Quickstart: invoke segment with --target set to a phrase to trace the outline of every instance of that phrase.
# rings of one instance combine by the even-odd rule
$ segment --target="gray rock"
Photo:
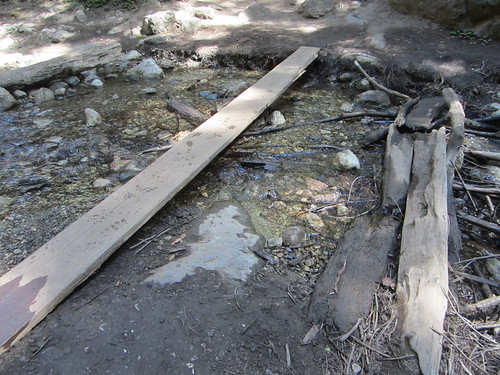
[[[102,124],[103,122],[102,116],[96,111],[90,108],[86,108],[85,111],[86,118],[86,122],[87,126],[93,126]]]
[[[155,95],[157,93],[157,89],[152,87],[150,87],[142,89],[142,93],[145,95]]]
[[[283,243],[283,239],[280,237],[274,237],[267,240],[267,247],[272,248],[277,248],[281,247]]]
[[[99,78],[97,74],[97,69],[95,68],[88,70],[81,73],[84,77],[84,81],[83,79],[84,84],[89,85],[93,82],[92,81]]]
[[[74,76],[71,76],[66,78],[63,80],[71,86],[76,86],[80,83],[80,79],[78,77]]]
[[[88,22],[88,18],[84,11],[82,9],[78,9],[75,13],[74,16],[76,20],[82,23],[86,23]]]
[[[108,187],[112,185],[112,181],[108,179],[102,178],[98,178],[92,183],[93,187],[97,188],[101,188]]]
[[[131,69],[127,71],[127,77],[134,79],[138,79],[142,78],[150,80],[159,80],[163,75],[163,71],[156,63],[153,58],[148,58],[143,60],[140,64]]]
[[[283,245],[290,247],[297,247],[301,246],[304,242],[306,238],[306,234],[305,230],[301,227],[297,226],[293,226],[287,228],[282,231],[281,236],[283,240]]]
[[[49,88],[53,91],[57,91],[55,90],[62,88],[67,89],[69,86],[67,82],[61,81],[59,81],[52,84],[51,84]]]
[[[120,57],[120,60],[125,61],[139,60],[142,59],[143,55],[139,52],[136,50],[132,50]]]
[[[273,126],[277,126],[282,125],[286,123],[286,120],[283,115],[279,110],[275,110],[270,114],[268,119],[267,121],[269,125]]]
[[[305,224],[305,225],[311,228],[315,231],[318,232],[322,232],[326,227],[326,226],[320,217],[315,213],[311,212],[307,212],[301,215],[300,214],[300,218]]]
[[[356,60],[360,63],[370,65],[376,67],[380,66],[380,60],[377,58],[368,54],[362,53],[347,53],[342,56],[341,59],[350,64],[351,64]]]
[[[175,12],[175,22],[180,28],[184,32],[188,33],[192,33],[196,31],[201,25],[201,20],[195,17],[194,12],[192,8],[186,8]]]
[[[45,102],[51,101],[55,99],[55,95],[53,91],[48,88],[43,87],[37,90],[31,91],[29,95],[32,100],[38,105]]]
[[[55,97],[58,98],[64,97],[66,94],[67,89],[63,87],[54,90]]]
[[[343,72],[339,77],[339,81],[345,83],[347,83],[352,81],[356,78],[356,74],[349,72]]]
[[[148,15],[144,18],[141,30],[141,35],[151,35],[165,33],[176,28],[175,20],[176,21],[174,12],[170,11],[161,11],[153,14]]]
[[[300,13],[306,18],[320,18],[333,9],[335,4],[335,0],[306,0],[300,5],[298,9],[298,13]]]
[[[360,163],[357,157],[352,151],[348,150],[344,150],[334,155],[333,164],[335,167],[346,171],[355,169],[356,170],[360,169]]]
[[[389,96],[385,92],[378,90],[370,90],[365,92],[364,92],[359,95],[357,101],[363,104],[374,106],[387,106],[391,105]]]
[[[13,106],[18,103],[14,96],[11,95],[7,90],[2,87],[0,87],[0,111],[4,111],[9,109],[13,107]]]
[[[13,96],[17,99],[23,99],[27,97],[27,93],[24,91],[20,90],[16,90],[13,92]]]
[[[72,37],[74,34],[66,30],[62,29],[61,30],[57,30],[53,35],[51,39],[51,40],[53,43],[57,43],[62,42]]]
[[[355,88],[359,91],[367,91],[371,89],[371,86],[369,82],[366,78],[364,78],[355,83]]]
[[[262,4],[256,2],[251,5],[243,11],[238,14],[238,18],[240,21],[245,23],[264,19],[270,14],[270,10]]]
[[[227,89],[224,96],[227,97],[234,97],[239,95],[244,91],[250,86],[248,82],[242,82],[238,84]]]
[[[205,6],[201,7],[197,7],[193,9],[194,15],[196,17],[200,19],[213,19],[215,16],[215,9],[209,6]]]
[[[170,69],[175,67],[176,65],[177,67],[177,63],[175,60],[167,59],[163,59],[159,62],[159,66],[163,69]]]
[[[52,41],[52,40],[56,31],[55,29],[45,28],[46,29],[42,29],[39,34],[39,38],[43,41],[47,41],[45,42]]]
[[[98,78],[94,79],[91,83],[91,86],[95,88],[101,88],[103,86],[103,82],[99,79]]]

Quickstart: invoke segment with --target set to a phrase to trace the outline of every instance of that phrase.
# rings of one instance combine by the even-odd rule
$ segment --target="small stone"
[[[177,62],[175,60],[167,59],[163,59],[159,62],[159,66],[163,69],[171,69],[177,66]]]
[[[348,113],[350,113],[354,111],[354,106],[350,103],[344,102],[346,103],[342,103],[340,107],[341,112]]]
[[[48,88],[43,87],[39,89],[31,92],[30,91],[30,96],[37,105],[41,104],[45,102],[51,101],[55,99],[55,95],[53,91]]]
[[[242,82],[238,84],[227,89],[225,93],[225,97],[234,97],[239,95],[244,91],[250,86],[248,82]]]
[[[142,89],[142,94],[147,95],[155,95],[157,93],[157,89],[152,87],[150,87]]]
[[[66,88],[62,87],[57,89],[54,92],[55,96],[58,97],[64,97],[66,93]]]
[[[13,92],[13,96],[18,99],[23,99],[27,97],[27,93],[24,91],[20,90],[16,90]]]
[[[336,2],[329,0],[305,0],[298,8],[297,12],[301,14],[306,18],[313,18],[315,19],[323,16],[334,8]]]
[[[101,88],[103,86],[103,82],[99,79],[95,79],[91,82],[91,86],[95,88]]]
[[[68,83],[63,81],[59,81],[50,85],[50,89],[55,92],[56,90],[61,88],[65,88],[65,89],[69,87]]]
[[[281,247],[283,243],[283,239],[280,237],[274,237],[267,240],[267,247],[272,248],[277,248]]]
[[[356,363],[352,363],[351,367],[353,372],[356,374],[360,373],[362,370],[361,366],[360,365]]]
[[[66,78],[63,80],[71,86],[76,86],[80,83],[80,79],[78,77],[74,76],[71,76]]]
[[[93,126],[102,124],[103,122],[102,116],[97,112],[94,110],[90,108],[86,108],[85,111],[86,118],[86,122],[87,126]]]
[[[56,31],[57,30],[53,29],[45,28],[40,31],[39,36],[42,41],[52,41],[52,39]]]
[[[359,91],[367,91],[371,89],[371,86],[369,81],[365,78],[364,78],[357,82],[356,81],[355,88]]]
[[[340,216],[345,216],[349,214],[350,212],[349,208],[347,206],[340,204],[337,207],[337,215]]]
[[[360,163],[357,157],[352,151],[348,150],[343,150],[335,155],[333,161],[334,166],[344,171],[356,169],[360,169]]]
[[[326,227],[324,223],[320,217],[316,214],[312,212],[308,212],[301,215],[300,218],[304,221],[306,225],[313,229],[314,231],[319,232],[323,231]]]
[[[339,79],[340,82],[347,83],[353,81],[356,77],[357,76],[353,73],[349,72],[345,72],[341,74],[338,79]]]
[[[270,114],[268,119],[267,121],[269,125],[273,126],[277,126],[282,125],[286,123],[286,120],[283,115],[279,110],[275,110]]]
[[[64,41],[72,37],[74,34],[66,30],[62,29],[61,30],[57,30],[52,36],[51,41],[54,43],[59,43]]]
[[[112,181],[108,179],[102,178],[97,178],[93,183],[93,187],[98,188],[102,188],[107,187],[112,185]]]
[[[143,55],[139,52],[136,50],[131,50],[126,54],[122,56],[121,56],[120,60],[126,61],[137,60],[138,60],[142,59]]]
[[[18,103],[14,96],[11,95],[5,88],[1,87],[0,88],[0,111],[4,111],[9,109],[13,107],[13,106]]]
[[[357,100],[361,103],[368,105],[375,106],[389,106],[391,103],[388,95],[384,92],[380,90],[369,90],[364,92],[359,95]]]
[[[316,191],[322,191],[328,188],[328,186],[326,183],[316,180],[312,178],[306,178],[306,183],[309,189]]]
[[[88,18],[84,11],[82,9],[78,9],[75,13],[74,18],[78,21],[85,24],[88,22]]]
[[[83,84],[89,85],[93,82],[92,81],[99,78],[97,75],[97,69],[94,68],[83,72],[81,74],[85,77],[83,82],[85,83]]]
[[[297,226],[293,226],[287,228],[282,231],[281,236],[284,246],[294,247],[298,247],[302,245],[306,238],[306,234],[305,230],[301,227]]]
[[[486,267],[487,271],[491,274],[494,279],[500,281],[500,260],[496,258],[491,258],[486,260]]]
[[[127,77],[131,79],[137,79],[142,78],[150,80],[159,80],[163,75],[163,70],[158,66],[153,58],[148,58],[143,60],[140,64],[134,67],[127,71]]]

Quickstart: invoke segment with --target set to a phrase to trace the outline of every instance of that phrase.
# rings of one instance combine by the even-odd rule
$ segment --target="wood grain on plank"
[[[18,340],[38,323],[82,282],[87,278],[118,248],[221,152],[304,72],[305,68],[318,56],[319,48],[301,47],[289,57],[210,119],[205,122],[134,178],[77,220],[23,261],[0,278],[0,353],[4,351],[13,343]]]

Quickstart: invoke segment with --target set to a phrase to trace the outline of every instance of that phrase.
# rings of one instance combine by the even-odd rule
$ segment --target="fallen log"
[[[58,77],[76,74],[89,69],[115,61],[120,56],[122,48],[120,43],[116,42],[98,42],[75,48],[65,55],[14,70],[0,71],[0,86],[9,89],[18,88],[40,84]]]
[[[397,239],[400,222],[391,217],[374,214],[360,217],[356,219],[352,228],[345,235],[339,247],[329,261],[324,271],[316,284],[309,308],[309,318],[312,323],[319,325],[326,323],[331,326],[335,325],[342,331],[347,332],[356,322],[358,318],[366,318],[371,308],[373,296],[386,271],[389,259],[387,254],[393,254],[397,249]]]
[[[404,208],[409,185],[413,153],[413,140],[410,134],[401,134],[394,124],[389,127],[386,145],[384,161],[384,166],[382,186],[382,206],[391,209],[398,207],[402,215]]]
[[[464,139],[464,128],[465,114],[463,108],[457,95],[451,88],[446,88],[441,91],[448,108],[448,115],[451,125],[451,130],[446,150],[447,193],[448,220],[449,222],[449,236],[448,245],[449,257],[451,261],[456,261],[460,259],[460,255],[462,248],[461,233],[459,228],[457,219],[453,193],[453,182],[455,174],[455,166],[458,155]]]
[[[448,279],[447,267],[448,253],[448,234],[446,170],[445,131],[442,127],[439,131],[434,130],[429,134],[417,134],[414,143],[414,152],[411,183],[409,189],[403,226],[399,264],[397,291],[403,346],[417,354],[421,372],[425,375],[438,375],[442,349],[440,335],[443,331],[443,323],[447,307]]]
[[[490,231],[494,233],[500,234],[500,226],[497,224],[488,222],[467,214],[460,212],[459,211],[458,216],[458,217],[470,223]]]
[[[463,185],[454,183],[452,186],[454,190],[467,190],[471,192],[475,192],[479,193],[496,195],[500,195],[500,188],[492,187],[486,187],[467,184]]]
[[[131,180],[73,223],[19,264],[0,277],[0,354],[28,332],[77,287],[82,282],[98,269],[103,262],[214,159],[222,151],[305,71],[306,67],[318,56],[319,48],[301,47],[294,53],[218,113],[201,125]]]

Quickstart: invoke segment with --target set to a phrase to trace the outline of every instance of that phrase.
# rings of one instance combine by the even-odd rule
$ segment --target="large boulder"
[[[175,16],[174,12],[170,11],[160,11],[145,17],[142,26],[141,30],[141,34],[146,35],[162,34],[172,30],[176,28],[176,23]]]
[[[323,16],[327,13],[331,11],[335,6],[336,0],[307,0],[300,4],[298,9],[298,13],[300,13],[306,18],[313,18],[315,19]]]
[[[153,58],[145,58],[140,64],[129,70],[128,70],[126,74],[128,78],[135,80],[139,79],[154,80],[159,80],[163,75],[163,70],[158,66]]]
[[[14,106],[17,102],[17,100],[5,89],[1,87],[0,88],[0,112],[3,111],[7,110]]]

